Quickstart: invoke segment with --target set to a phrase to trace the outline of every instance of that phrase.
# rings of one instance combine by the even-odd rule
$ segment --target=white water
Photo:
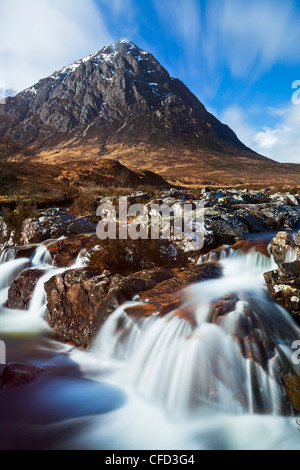
[[[5,333],[22,332],[45,331],[50,330],[44,320],[46,312],[46,294],[44,289],[44,285],[51,277],[64,272],[69,269],[75,269],[83,266],[84,260],[80,254],[73,266],[64,268],[57,268],[52,265],[52,258],[43,242],[35,251],[32,259],[22,258],[24,259],[12,259],[12,253],[6,249],[4,252],[5,256],[1,257],[3,262],[0,266],[0,332]],[[45,270],[45,274],[39,279],[34,290],[28,311],[25,312],[21,311],[8,310],[4,305],[7,300],[8,290],[14,280],[26,269],[37,269]],[[16,256],[15,250],[11,250]]]
[[[16,253],[14,249],[12,248],[5,248],[1,254],[0,257],[0,265],[3,264],[7,262],[15,259],[15,255]]]
[[[234,252],[232,257],[223,260],[224,276],[220,279],[199,283],[190,288],[189,302],[185,306],[194,309],[198,327],[194,328],[186,321],[178,318],[175,311],[163,318],[156,318],[134,321],[126,316],[126,306],[117,310],[108,320],[99,335],[92,352],[101,360],[117,360],[124,364],[123,376],[120,380],[135,388],[141,396],[152,402],[156,402],[174,416],[185,416],[197,409],[209,406],[218,407],[224,412],[251,413],[258,409],[268,414],[279,414],[282,407],[283,388],[278,377],[278,369],[291,363],[291,341],[299,337],[299,330],[286,312],[266,297],[263,277],[263,273],[276,267],[274,260],[252,250],[248,255]],[[239,297],[234,309],[216,325],[211,323],[210,314],[211,304],[230,293],[235,294]],[[239,323],[246,321],[257,333],[258,339],[269,344],[269,349],[260,352],[257,345],[240,338],[240,342],[248,357],[257,356],[257,361],[245,358],[236,339],[240,334]],[[254,302],[250,317],[248,311],[249,299]],[[271,357],[265,364],[264,352]],[[124,325],[120,332],[119,324]]]
[[[276,268],[273,258],[268,258],[253,250],[247,255],[230,250],[229,256],[221,255],[225,275],[220,279],[199,283],[189,288],[189,300],[186,306],[194,310],[197,327],[176,316],[176,311],[163,318],[154,315],[150,318],[137,320],[130,319],[126,313],[127,304],[123,306],[110,316],[100,332],[91,352],[73,350],[71,357],[79,366],[83,376],[100,382],[107,381],[122,389],[127,397],[127,403],[118,410],[101,418],[90,418],[83,436],[78,420],[78,433],[63,441],[71,446],[101,447],[101,440],[106,443],[104,448],[117,449],[180,448],[184,449],[237,448],[300,448],[300,440],[294,419],[280,416],[285,407],[283,389],[279,379],[279,368],[291,367],[291,343],[300,338],[299,330],[286,312],[266,297],[263,273]],[[46,308],[46,300],[43,285],[50,277],[71,268],[54,268],[45,247],[41,244],[32,259],[32,266],[45,269],[45,274],[36,285],[29,311],[25,312],[9,311],[2,307],[0,317],[0,333],[48,331],[43,318]],[[0,266],[0,302],[4,303],[9,285],[28,264],[29,260],[11,260],[6,257],[6,262]],[[211,322],[211,303],[229,294],[235,294],[238,298],[233,310],[216,324]],[[250,342],[240,334],[240,324],[246,322],[250,331],[256,331],[258,342]],[[79,257],[74,267],[82,267],[83,259]],[[266,345],[267,360],[259,343]],[[85,394],[83,385],[78,393]],[[257,416],[257,410],[266,416]],[[255,361],[246,357],[256,357]]]

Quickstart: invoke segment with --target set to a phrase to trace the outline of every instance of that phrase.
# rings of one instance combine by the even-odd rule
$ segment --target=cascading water
[[[0,256],[0,265],[6,263],[6,262],[14,260],[16,255],[16,251],[12,248],[8,247],[4,249]]]
[[[127,308],[139,302],[132,302],[121,307],[108,318],[90,352],[76,350],[64,352],[62,362],[65,368],[65,353],[80,369],[78,394],[82,396],[84,411],[90,399],[84,384],[91,379],[96,383],[105,381],[125,391],[128,402],[107,417],[92,418],[83,436],[82,423],[78,420],[78,433],[72,432],[72,446],[83,446],[87,441],[97,448],[101,440],[107,443],[107,436],[111,435],[111,448],[188,448],[251,448],[279,446],[298,448],[298,432],[293,419],[282,417],[291,412],[287,404],[281,378],[283,372],[293,371],[291,343],[299,338],[299,330],[286,312],[267,297],[262,273],[277,268],[273,258],[265,256],[253,249],[247,255],[227,248],[219,256],[224,272],[223,278],[199,283],[189,288],[189,301],[181,307],[193,312],[194,324],[177,316],[176,310],[163,318],[158,315],[139,319],[131,318],[127,313]],[[5,304],[9,285],[24,269],[41,268],[46,272],[36,285],[28,311],[20,312],[0,307],[0,333],[33,333],[48,331],[43,320],[46,307],[44,283],[53,276],[65,270],[83,266],[86,259],[81,254],[72,268],[54,268],[44,243],[35,250],[31,259],[15,259],[15,250],[7,251],[2,255],[0,268],[1,304]],[[53,350],[55,364],[59,359],[54,355],[63,348],[56,343],[47,343]],[[56,396],[52,388],[44,397],[51,405]],[[289,252],[286,259],[293,260],[295,253]],[[63,379],[59,393],[65,395]],[[37,346],[38,354],[45,353],[45,349]],[[247,439],[240,430],[247,428]],[[266,436],[263,445],[260,433]]]
[[[279,371],[289,372],[295,369],[291,362],[292,352],[291,343],[299,337],[299,331],[287,313],[270,299],[266,295],[262,273],[277,267],[272,256],[268,258],[252,249],[247,255],[231,250],[221,262],[225,275],[220,279],[201,282],[191,287],[189,301],[184,307],[194,311],[196,327],[185,320],[178,318],[175,311],[163,318],[155,317],[135,321],[127,316],[125,307],[119,309],[110,317],[100,333],[93,349],[93,354],[98,355],[99,360],[109,358],[125,363],[126,371],[122,380],[127,380],[143,397],[160,404],[173,415],[186,415],[204,407],[217,407],[229,413],[252,413],[281,414],[288,407],[284,399],[285,394]],[[218,301],[222,303],[231,302],[228,312],[219,314],[213,307]],[[230,301],[225,299],[230,294]]]
[[[48,265],[52,265],[52,258],[50,254],[45,245],[46,244],[41,244],[36,250],[34,255],[32,259],[32,265],[35,266]]]
[[[46,246],[49,242],[44,242],[35,249],[31,258],[27,258],[15,259],[18,250],[12,249],[6,249],[1,257],[2,263],[0,266],[0,307],[1,311],[0,320],[0,331],[4,332],[29,331],[37,331],[49,329],[44,320],[46,312],[46,296],[44,288],[44,284],[52,277],[69,269],[75,269],[84,266],[85,259],[84,254],[80,253],[74,265],[70,267],[59,268],[52,266],[52,258]],[[45,274],[38,281],[34,289],[30,303],[29,310],[24,312],[12,310],[8,310],[5,306],[8,294],[8,290],[11,285],[25,269],[35,269],[37,268],[45,272]],[[56,242],[53,239],[52,243]]]

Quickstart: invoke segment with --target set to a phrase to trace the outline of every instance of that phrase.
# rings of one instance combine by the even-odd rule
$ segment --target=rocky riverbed
[[[96,219],[94,214],[76,218],[65,209],[50,209],[36,213],[34,217],[24,220],[17,241],[15,230],[10,230],[3,217],[0,222],[2,227],[0,279],[5,312],[27,311],[30,318],[41,316],[47,323],[56,339],[70,345],[88,350],[98,344],[110,343],[110,356],[123,360],[136,350],[136,360],[140,355],[140,366],[135,369],[136,379],[140,384],[143,365],[157,370],[152,387],[158,387],[159,369],[161,376],[168,376],[174,381],[184,353],[193,358],[186,406],[193,408],[198,401],[217,403],[224,407],[228,399],[236,403],[234,411],[242,409],[252,413],[267,414],[276,410],[283,415],[292,415],[297,412],[296,402],[285,394],[286,381],[297,377],[298,371],[294,368],[286,351],[278,345],[290,345],[299,338],[296,323],[300,316],[300,237],[298,232],[300,219],[300,196],[291,194],[272,194],[268,191],[231,190],[225,189],[210,191],[170,189],[154,196],[144,193],[134,193],[128,198],[131,204],[141,202],[149,206],[153,203],[173,206],[182,202],[196,205],[200,203],[204,206],[205,238],[202,250],[192,250],[186,240],[161,240],[154,246],[161,254],[154,258],[140,248],[131,253],[130,263],[125,250],[111,253],[111,259],[118,257],[118,263],[106,268],[90,266],[90,256],[103,250],[102,243],[96,236]],[[19,363],[8,365],[0,379],[0,385],[6,388],[20,386],[52,373],[52,368],[31,368]],[[167,407],[169,393],[177,395],[173,387],[171,392],[165,382],[163,395]],[[111,197],[99,200],[99,204],[110,201],[116,205],[118,199]],[[157,362],[153,351],[160,342],[163,349],[159,352]],[[198,399],[189,395],[190,390],[198,390]],[[139,337],[144,337],[144,347],[139,351]],[[166,348],[171,339],[174,343],[172,353]],[[219,352],[214,357],[209,341]],[[226,376],[225,369],[235,370],[233,375]],[[225,363],[221,365],[219,361],[223,353]],[[172,357],[177,349],[180,358]],[[198,375],[197,363],[203,372]]]
[[[146,316],[157,312],[165,314],[181,304],[184,298],[183,288],[202,279],[213,279],[221,275],[222,270],[217,262],[233,250],[246,253],[254,249],[268,257],[273,254],[279,270],[264,274],[268,289],[272,298],[294,315],[298,315],[300,310],[299,263],[295,260],[300,259],[300,236],[288,233],[296,230],[300,223],[300,196],[292,194],[272,194],[267,190],[260,191],[223,189],[215,190],[184,190],[172,189],[163,192],[154,198],[146,193],[134,193],[127,198],[130,204],[142,202],[148,206],[154,203],[172,206],[184,203],[195,204],[200,203],[204,206],[205,222],[204,246],[199,252],[189,251],[189,246],[185,241],[173,242],[176,248],[165,255],[164,267],[155,266],[151,269],[143,269],[143,257],[124,275],[120,259],[120,272],[98,271],[87,270],[84,266],[71,269],[78,257],[90,250],[98,250],[101,244],[96,235],[96,221],[94,215],[76,218],[63,209],[50,209],[37,213],[35,218],[27,219],[23,222],[20,240],[23,245],[16,246],[14,230],[9,231],[4,219],[0,219],[2,259],[29,258],[28,267],[9,287],[7,306],[13,309],[28,309],[37,283],[45,274],[45,270],[33,267],[30,261],[40,243],[48,253],[53,267],[70,269],[55,275],[44,284],[47,297],[47,320],[55,335],[78,345],[90,346],[98,330],[112,312],[124,302],[141,295],[142,299],[152,298],[151,303],[146,303],[144,307],[135,308],[135,315],[140,310]],[[255,240],[249,241],[249,234],[269,232],[284,230],[272,242],[268,252],[268,242]],[[110,202],[117,205],[117,199],[112,196],[100,199],[98,204]],[[181,266],[182,258],[178,257],[178,251],[185,253],[184,262]],[[173,256],[179,258],[177,264],[172,261]],[[158,249],[165,247],[162,239]],[[292,262],[287,265],[288,255]]]

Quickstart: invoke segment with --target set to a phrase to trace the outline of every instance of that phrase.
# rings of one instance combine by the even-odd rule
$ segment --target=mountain
[[[172,174],[174,178],[191,177],[204,172],[227,171],[229,166],[233,168],[252,167],[259,171],[267,165],[279,165],[245,147],[231,129],[216,119],[180,80],[172,78],[153,56],[126,39],[121,39],[115,43],[86,58],[63,68],[47,78],[41,80],[34,86],[6,100],[0,107],[0,139],[9,131],[10,135],[16,142],[29,148],[37,160],[47,163],[59,163],[72,160],[78,161],[105,158],[117,159],[130,168],[150,169],[166,176]]]

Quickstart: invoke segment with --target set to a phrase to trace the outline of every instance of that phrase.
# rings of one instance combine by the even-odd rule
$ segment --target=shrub
[[[7,226],[7,234],[8,240],[11,233],[14,232],[15,238],[16,243],[20,243],[22,234],[22,229],[24,221],[27,219],[36,217],[38,214],[36,207],[36,205],[29,204],[23,205],[25,204],[19,204],[13,212],[9,208],[3,207],[2,212],[3,220]]]
[[[87,193],[82,193],[79,197],[75,199],[73,203],[69,209],[69,213],[74,216],[76,217],[80,217],[90,215],[95,215],[96,213],[97,203],[94,196]]]

